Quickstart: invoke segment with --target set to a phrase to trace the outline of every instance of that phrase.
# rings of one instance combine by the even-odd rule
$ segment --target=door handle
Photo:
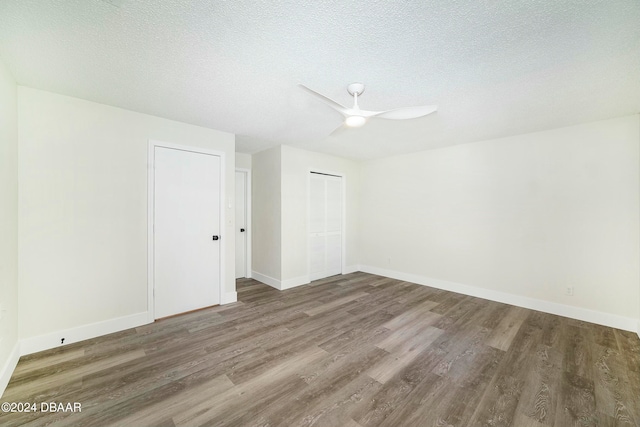
[[[240,232],[245,232],[245,230],[246,229],[242,228],[241,227]]]
[[[216,241],[220,239],[221,238],[217,235],[213,235],[213,240]]]

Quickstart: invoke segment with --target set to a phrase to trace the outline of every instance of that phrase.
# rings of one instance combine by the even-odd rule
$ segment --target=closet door
[[[309,223],[310,233],[309,239],[310,245],[310,279],[314,280],[342,273],[342,182],[341,177],[316,173],[310,173],[310,219]]]

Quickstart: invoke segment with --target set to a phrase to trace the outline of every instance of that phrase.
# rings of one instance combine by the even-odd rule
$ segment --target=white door
[[[235,278],[242,278],[247,277],[246,273],[247,259],[247,176],[246,172],[236,171],[235,176],[235,201],[236,199],[235,219],[236,229],[235,233],[236,243],[236,269]]]
[[[160,318],[220,303],[220,217],[221,165],[219,156],[156,146],[154,150],[154,294],[155,318]]]
[[[341,177],[314,173],[310,174],[310,234],[309,238],[310,246],[310,279],[314,280],[342,273],[342,182]]]

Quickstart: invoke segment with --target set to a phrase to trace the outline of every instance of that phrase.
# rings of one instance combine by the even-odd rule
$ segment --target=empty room
[[[465,427],[640,426],[640,4],[639,0],[367,1],[1,0],[0,9],[0,426],[182,426]]]

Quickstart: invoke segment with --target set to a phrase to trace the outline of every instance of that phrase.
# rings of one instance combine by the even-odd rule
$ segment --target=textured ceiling
[[[640,0],[634,0],[390,1],[295,0],[286,1],[98,0],[1,0],[0,5],[0,54],[19,84],[238,134],[236,150],[249,153],[282,143],[348,157],[364,159],[541,130],[640,112]],[[363,81],[367,88],[359,103],[364,109],[381,110],[424,104],[439,104],[439,111],[427,117],[405,121],[370,120],[365,127],[329,134],[342,123],[341,116],[296,87],[299,82],[348,106],[347,83]]]

